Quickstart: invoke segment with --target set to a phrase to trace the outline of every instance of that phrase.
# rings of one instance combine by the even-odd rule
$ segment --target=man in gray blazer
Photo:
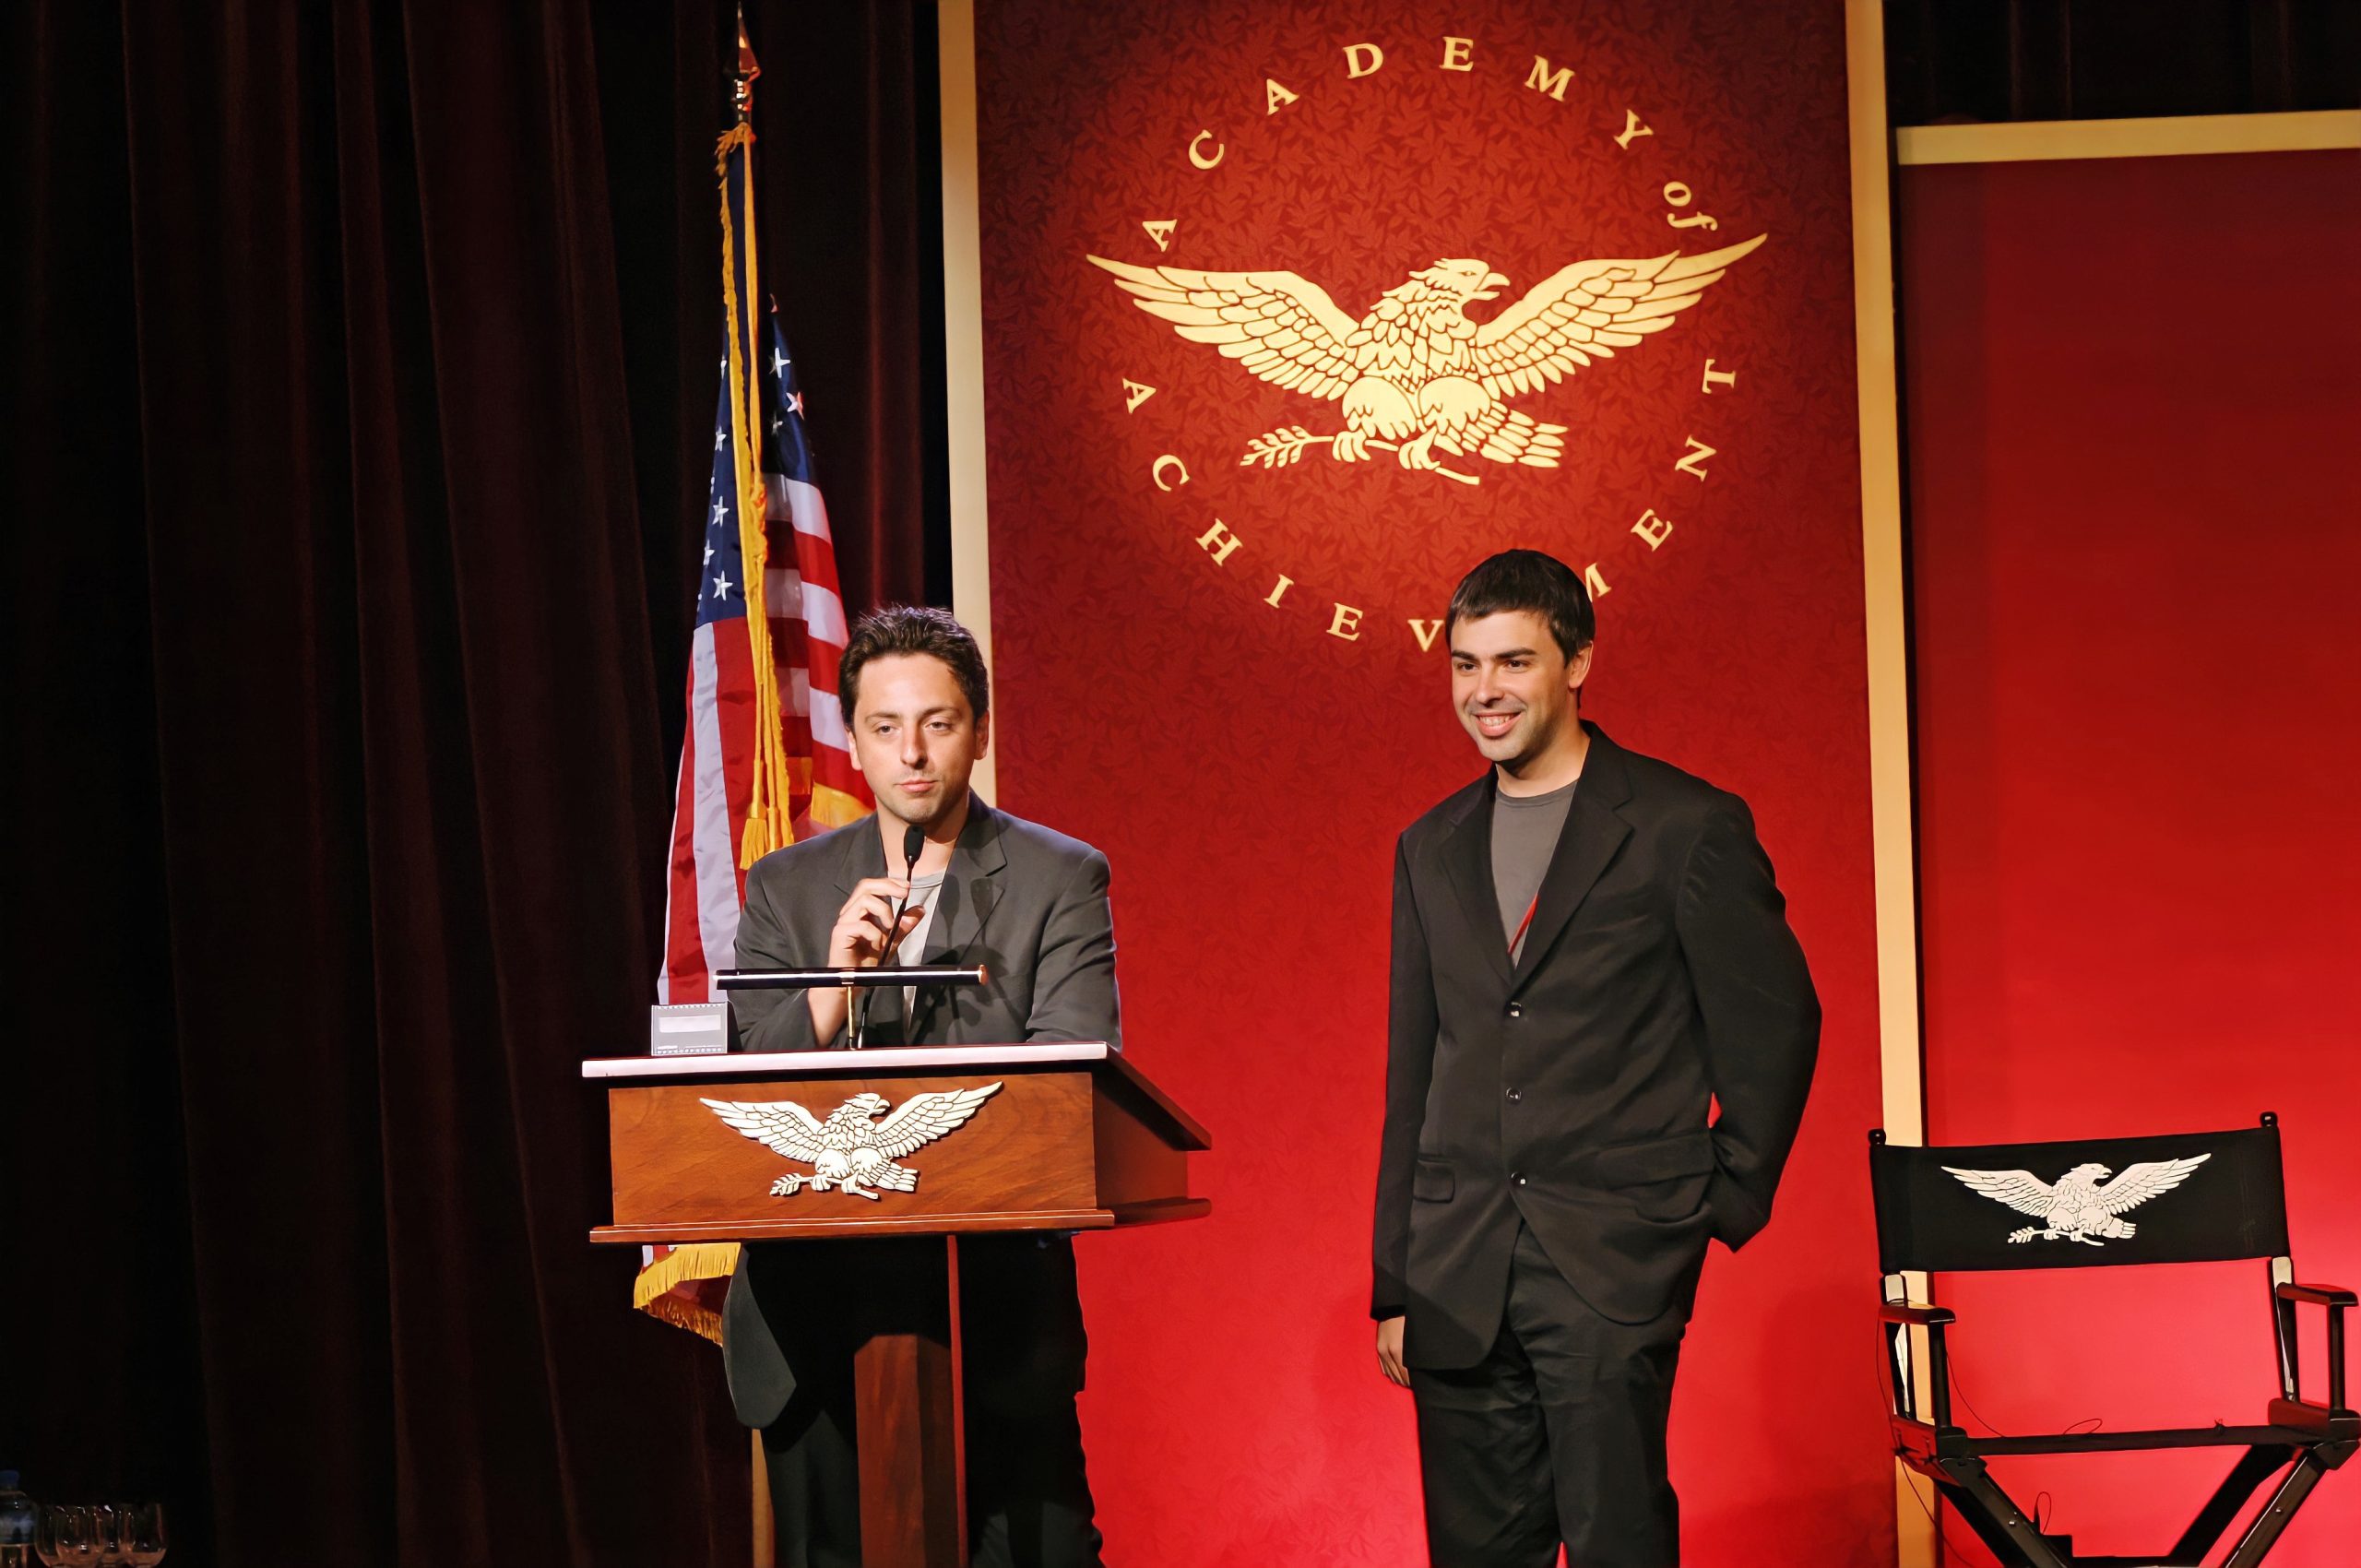
[[[968,790],[969,773],[989,748],[989,687],[974,637],[944,612],[894,606],[860,622],[840,664],[839,696],[860,765],[881,806],[874,815],[765,856],[750,871],[735,956],[739,967],[868,967],[887,959],[986,968],[987,985],[916,991],[738,992],[732,1004],[735,1049],[757,1052],[844,1048],[857,1028],[868,1046],[1120,1039],[1107,858],[1086,844],[993,809]],[[861,1562],[852,1378],[854,1350],[941,1273],[940,1242],[930,1239],[760,1243],[745,1247],[725,1306],[725,1366],[739,1418],[762,1431],[777,1523],[777,1568],[855,1568]],[[963,1238],[960,1247],[970,1536],[975,1563],[1018,1568],[1098,1564],[1099,1550],[1075,1409],[1086,1350],[1069,1239],[1019,1235]],[[910,828],[924,834],[918,861],[904,861]]]

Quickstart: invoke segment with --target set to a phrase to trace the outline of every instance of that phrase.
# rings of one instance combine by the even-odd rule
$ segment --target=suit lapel
[[[962,964],[964,956],[979,943],[986,925],[1002,894],[1001,874],[1006,864],[1000,814],[979,798],[971,798],[969,816],[954,850],[922,961],[929,965]],[[930,987],[920,992],[910,1035],[913,1040],[925,1039],[946,988]]]
[[[844,852],[837,868],[837,891],[848,897],[855,885],[864,878],[882,877],[887,874],[884,846],[873,813],[860,819],[842,834]],[[829,917],[832,924],[835,917],[833,910]]]
[[[1629,776],[1619,750],[1595,727],[1586,724],[1591,733],[1591,745],[1569,814],[1537,897],[1533,921],[1513,974],[1511,994],[1523,988],[1631,831],[1615,810],[1630,798]]]
[[[1470,794],[1469,802],[1439,849],[1448,877],[1462,905],[1477,944],[1503,983],[1512,978],[1504,937],[1500,937],[1499,899],[1491,867],[1490,846],[1494,785],[1489,773]]]

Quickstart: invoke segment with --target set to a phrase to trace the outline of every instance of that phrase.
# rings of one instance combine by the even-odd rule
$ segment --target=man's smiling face
[[[1566,728],[1577,722],[1576,695],[1591,664],[1587,647],[1570,662],[1541,614],[1525,611],[1511,611],[1458,622],[1450,631],[1453,707],[1486,760],[1514,774],[1527,762],[1547,753]]]

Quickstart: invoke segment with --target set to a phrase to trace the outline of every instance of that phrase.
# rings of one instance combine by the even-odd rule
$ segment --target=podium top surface
[[[1121,1056],[1103,1041],[937,1047],[887,1046],[860,1051],[841,1050],[788,1052],[728,1052],[671,1056],[647,1055],[584,1061],[581,1075],[587,1079],[735,1077],[749,1075],[863,1070],[890,1072],[933,1068],[988,1070],[997,1066],[1100,1063]]]
[[[1177,1146],[1200,1151],[1211,1147],[1210,1134],[1117,1050],[1100,1041],[916,1047],[896,1046],[792,1052],[726,1052],[667,1056],[646,1055],[583,1061],[582,1077],[621,1090],[635,1082],[717,1082],[803,1075],[881,1076],[919,1071],[975,1073],[1029,1068],[1084,1068],[1121,1080],[1169,1121],[1168,1131]]]

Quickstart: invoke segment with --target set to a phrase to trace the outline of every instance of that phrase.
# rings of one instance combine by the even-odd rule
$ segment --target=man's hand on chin
[[[1396,1316],[1379,1321],[1376,1332],[1377,1354],[1381,1371],[1394,1384],[1406,1388],[1409,1384],[1404,1353],[1406,1317]]]

